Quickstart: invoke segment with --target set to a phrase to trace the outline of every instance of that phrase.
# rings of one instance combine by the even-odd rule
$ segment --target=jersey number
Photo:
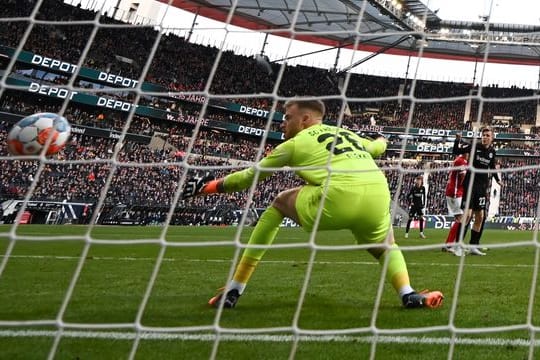
[[[361,144],[357,140],[352,137],[350,133],[343,131],[341,131],[336,134],[332,133],[325,133],[318,136],[317,141],[322,144],[325,141],[330,138],[336,138],[335,144],[333,152],[336,155],[342,154],[348,152],[354,151],[353,147],[358,150],[364,151],[365,150]],[[334,142],[329,142],[326,146],[327,151],[332,151],[332,143]]]

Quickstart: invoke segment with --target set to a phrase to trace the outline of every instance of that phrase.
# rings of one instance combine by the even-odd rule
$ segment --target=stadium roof
[[[257,31],[270,32],[275,35],[291,37],[293,29],[296,39],[332,46],[343,46],[349,48],[354,48],[355,35],[359,33],[357,49],[372,52],[383,51],[390,54],[418,56],[420,47],[424,57],[471,61],[482,60],[487,49],[489,62],[529,65],[540,65],[540,26],[530,25],[489,23],[487,16],[478,22],[450,21],[441,19],[419,0],[304,0],[297,13],[298,0],[239,0],[230,21],[233,25]],[[172,0],[172,5],[191,12],[220,21],[226,21],[235,1],[231,0]],[[359,14],[363,15],[358,25]],[[167,4],[169,0],[158,0]]]

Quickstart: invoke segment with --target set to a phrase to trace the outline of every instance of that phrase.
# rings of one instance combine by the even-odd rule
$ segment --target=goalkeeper
[[[367,250],[382,264],[388,260],[387,278],[398,293],[404,306],[408,308],[429,307],[434,308],[442,305],[443,295],[438,291],[417,293],[411,286],[404,257],[395,243],[390,221],[390,195],[386,178],[373,159],[386,151],[386,140],[382,137],[372,141],[362,138],[348,130],[322,124],[325,108],[322,101],[292,100],[285,104],[285,114],[283,128],[286,141],[278,146],[257,165],[260,170],[259,181],[272,174],[265,168],[298,167],[312,167],[308,170],[297,170],[296,174],[306,181],[306,185],[281,192],[261,216],[249,240],[248,246],[242,255],[230,284],[209,301],[209,305],[231,308],[235,306],[266,249],[249,247],[249,245],[269,245],[273,242],[283,218],[287,217],[298,223],[307,231],[311,231],[315,225],[319,207],[323,206],[317,230],[350,229],[358,244],[374,245]],[[257,169],[253,167],[232,173],[218,180],[196,179],[189,181],[184,191],[184,197],[196,195],[239,191],[251,187]]]

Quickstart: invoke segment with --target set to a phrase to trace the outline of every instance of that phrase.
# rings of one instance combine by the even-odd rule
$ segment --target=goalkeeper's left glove
[[[186,184],[182,193],[182,198],[184,199],[198,195],[202,193],[202,191],[208,182],[215,180],[215,178],[212,174],[208,173],[201,177],[199,176],[193,177],[186,181]]]

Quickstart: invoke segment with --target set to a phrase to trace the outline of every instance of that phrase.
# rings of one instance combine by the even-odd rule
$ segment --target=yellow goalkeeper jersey
[[[312,126],[301,131],[295,136],[279,145],[267,156],[258,163],[260,170],[259,181],[269,176],[275,171],[286,166],[294,168],[295,173],[310,185],[324,185],[329,179],[331,186],[342,185],[346,186],[370,184],[386,183],[386,178],[373,159],[383,153],[386,149],[386,142],[377,140],[373,141],[363,138],[348,130],[328,125],[321,124]],[[256,167],[252,167],[230,174],[224,178],[224,189],[228,192],[238,191],[250,187],[255,175]],[[309,166],[309,169],[302,169]]]

